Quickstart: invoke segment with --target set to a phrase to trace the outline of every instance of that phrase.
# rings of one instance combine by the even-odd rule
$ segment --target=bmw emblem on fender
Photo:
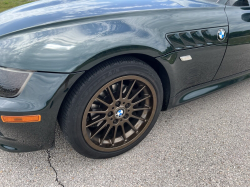
[[[223,41],[226,37],[226,31],[223,29],[219,29],[217,35],[217,37],[219,41]]]

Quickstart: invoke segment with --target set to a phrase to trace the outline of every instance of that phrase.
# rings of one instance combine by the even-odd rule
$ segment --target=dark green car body
[[[157,1],[149,0],[140,0],[136,1],[126,0],[105,1],[99,0],[90,1],[66,0],[43,0],[15,8],[0,14],[0,68],[33,73],[22,91],[14,97],[0,97],[0,115],[13,116],[34,115],[41,114],[41,121],[34,123],[4,123],[0,120],[0,143],[3,150],[16,152],[31,151],[50,148],[54,143],[56,122],[62,104],[68,92],[78,79],[87,71],[106,60],[119,56],[127,55],[136,57],[147,63],[155,69],[162,81],[165,95],[162,109],[164,110],[192,100],[242,80],[249,78],[250,68],[248,49],[250,45],[250,7],[231,6],[230,2],[222,1],[216,2],[189,0],[161,0]],[[223,41],[218,40],[218,29],[225,29],[226,35]],[[193,60],[187,61],[181,61],[179,57],[191,55]],[[5,84],[0,81],[0,87]]]

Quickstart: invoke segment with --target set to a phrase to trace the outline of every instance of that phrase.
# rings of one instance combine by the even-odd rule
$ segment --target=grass
[[[4,11],[15,7],[18,6],[28,3],[33,2],[29,0],[0,0],[0,12],[3,12]]]

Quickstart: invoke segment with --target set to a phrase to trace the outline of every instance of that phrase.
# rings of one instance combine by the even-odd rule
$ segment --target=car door
[[[250,69],[250,9],[248,0],[229,0],[225,10],[228,18],[229,24],[229,31],[228,46],[222,63],[214,79],[218,79],[239,73]]]

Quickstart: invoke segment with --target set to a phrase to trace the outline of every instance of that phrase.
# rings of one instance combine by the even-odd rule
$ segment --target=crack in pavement
[[[46,151],[48,155],[48,156],[47,160],[50,166],[53,170],[55,172],[56,178],[55,180],[58,184],[59,185],[63,187],[65,186],[58,180],[58,174],[54,167],[52,166],[51,161],[51,157],[50,152],[51,151],[47,150]]]

